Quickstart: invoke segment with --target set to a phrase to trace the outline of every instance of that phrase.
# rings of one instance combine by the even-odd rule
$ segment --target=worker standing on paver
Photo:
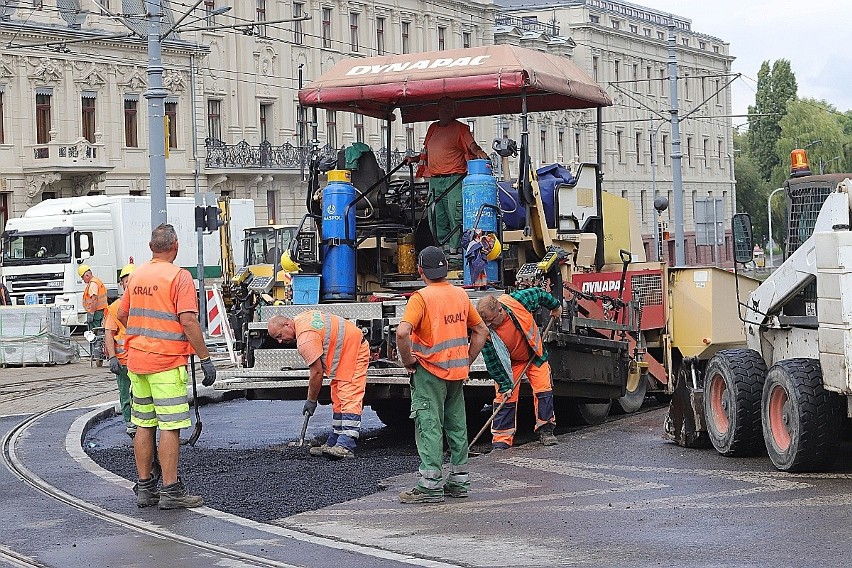
[[[298,351],[310,368],[310,374],[307,397],[303,407],[303,414],[314,415],[319,395],[325,375],[330,379],[330,390],[333,407],[332,432],[324,445],[311,448],[310,453],[336,459],[353,457],[360,431],[367,370],[370,358],[369,345],[362,332],[354,323],[336,315],[309,309],[292,319],[281,316],[273,316],[268,322],[268,334],[280,343],[296,341]]]
[[[119,392],[119,400],[127,434],[133,437],[138,427],[131,422],[130,381],[127,370],[127,352],[125,346],[126,329],[118,319],[118,310],[121,299],[117,299],[109,305],[104,323],[105,333],[105,347],[109,361],[110,371],[115,374]],[[122,290],[126,292],[130,276],[135,268],[135,264],[127,264],[122,269],[119,276],[119,284]]]
[[[122,297],[118,312],[118,320],[126,326],[129,376],[132,390],[131,419],[138,427],[134,442],[134,453],[139,479],[137,483],[137,506],[142,507],[158,504],[160,509],[202,506],[202,497],[188,494],[178,474],[180,429],[191,426],[187,396],[187,357],[194,352],[199,356],[204,376],[203,384],[210,387],[216,379],[216,370],[209,356],[198,319],[198,304],[194,282],[189,272],[173,264],[178,252],[178,239],[173,225],[162,224],[153,230],[149,246],[152,252],[152,260],[136,268],[129,288]],[[160,431],[157,453],[162,470],[162,489],[158,491],[156,478],[151,475],[157,427]]]
[[[444,501],[444,496],[467,497],[469,490],[467,431],[463,387],[464,380],[468,378],[470,364],[480,352],[488,334],[488,330],[464,290],[447,282],[447,259],[438,247],[427,247],[418,256],[418,274],[427,286],[411,296],[397,330],[397,347],[402,364],[411,372],[411,409],[415,424],[415,440],[421,461],[418,482],[413,489],[399,493],[401,503],[428,503]],[[450,474],[444,482],[442,471],[444,436],[450,449]],[[468,344],[468,330],[473,332]]]
[[[445,97],[437,102],[438,121],[429,126],[424,141],[424,147],[420,155],[408,158],[409,162],[419,159],[424,173],[428,173],[429,179],[430,200],[435,200],[452,186],[447,195],[435,201],[433,222],[431,229],[438,242],[442,242],[457,226],[461,226],[463,218],[462,185],[458,180],[467,174],[467,161],[474,158],[487,159],[487,153],[475,142],[469,126],[455,119],[456,105],[452,99]],[[457,230],[447,243],[451,254],[456,254],[460,245],[461,233]]]
[[[540,332],[532,314],[542,306],[549,310],[551,317],[561,317],[561,306],[560,301],[537,286],[498,296],[490,294],[482,297],[477,305],[477,310],[485,322],[494,332],[483,348],[483,355],[489,375],[494,379],[497,391],[494,403],[499,404],[505,399],[505,403],[492,422],[492,447],[497,450],[512,447],[517,424],[517,406],[521,374],[525,371],[534,395],[535,429],[542,444],[548,446],[557,444],[557,440],[554,434],[555,420],[551,371]],[[504,346],[511,362],[512,377],[508,377],[506,368],[500,362],[497,350]],[[516,381],[518,386],[511,389]]]
[[[90,267],[85,264],[81,264],[78,268],[78,274],[86,285],[83,292],[82,301],[84,310],[87,312],[87,326],[89,330],[96,328],[102,327],[108,305],[107,296],[107,290],[101,279],[93,275]]]

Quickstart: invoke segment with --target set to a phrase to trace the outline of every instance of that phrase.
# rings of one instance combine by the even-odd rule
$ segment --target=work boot
[[[318,457],[322,456],[329,448],[328,444],[324,444],[320,446],[313,446],[309,448],[309,453],[311,456]]]
[[[444,495],[455,498],[465,498],[469,496],[469,490],[465,487],[459,485],[447,483],[444,487]]]
[[[137,497],[137,507],[142,508],[144,507],[157,505],[160,500],[160,493],[157,487],[158,479],[154,477],[145,480],[139,479],[133,489]]]
[[[170,509],[198,507],[203,505],[203,498],[200,496],[188,494],[180,478],[176,482],[161,488],[159,502],[159,509]]]
[[[558,444],[558,440],[554,434],[552,425],[544,425],[539,430],[539,440],[542,445],[547,446],[552,446]]]
[[[443,494],[430,494],[422,491],[416,487],[411,490],[401,492],[399,495],[399,502],[407,504],[438,503],[446,501]]]
[[[343,446],[336,445],[331,447],[325,446],[323,450],[323,454],[331,459],[355,458],[354,452]]]

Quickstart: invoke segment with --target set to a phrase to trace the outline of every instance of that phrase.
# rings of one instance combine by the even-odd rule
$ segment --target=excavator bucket
[[[682,370],[679,374],[671,399],[667,416],[665,420],[665,438],[683,447],[709,447],[710,443],[703,417],[703,390],[691,381],[688,372]]]

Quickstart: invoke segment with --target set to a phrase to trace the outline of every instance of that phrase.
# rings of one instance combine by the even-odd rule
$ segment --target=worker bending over
[[[310,450],[311,455],[324,455],[332,459],[353,458],[360,430],[367,371],[370,358],[369,345],[361,330],[353,323],[344,318],[317,310],[309,310],[298,315],[292,319],[281,316],[273,316],[268,322],[268,334],[280,343],[296,341],[298,352],[309,366],[310,374],[307,398],[303,407],[303,414],[313,415],[317,407],[317,402],[325,375],[329,378],[333,408],[332,431],[325,444]]]
[[[493,332],[483,349],[483,355],[489,375],[494,379],[496,389],[495,404],[507,400],[492,422],[493,449],[505,449],[511,447],[516,430],[519,389],[521,374],[530,361],[526,374],[534,394],[535,428],[541,443],[548,446],[558,443],[554,433],[555,419],[551,371],[540,332],[533,315],[541,306],[549,310],[551,317],[561,317],[560,301],[540,288],[532,287],[497,296],[491,294],[481,297],[476,309]],[[508,377],[506,367],[500,363],[498,349],[507,352],[511,363],[512,377]]]
[[[119,392],[119,398],[122,415],[124,420],[127,434],[132,437],[136,434],[137,426],[131,422],[130,380],[127,369],[127,352],[125,346],[126,329],[118,319],[119,298],[109,305],[104,323],[105,333],[105,347],[109,361],[110,371],[115,374]],[[119,283],[121,290],[126,291],[130,277],[135,268],[135,264],[128,264],[123,267],[119,277]]]
[[[428,503],[444,501],[446,495],[457,498],[467,497],[469,492],[467,432],[463,385],[469,374],[470,363],[478,356],[488,334],[488,330],[464,290],[447,282],[447,259],[438,247],[427,247],[420,254],[418,260],[418,274],[427,286],[411,295],[397,330],[397,345],[401,361],[411,374],[411,409],[415,424],[415,441],[421,461],[418,482],[413,489],[399,493],[401,503]],[[442,472],[444,437],[450,449],[450,472],[445,482]],[[468,344],[469,329],[473,335]]]

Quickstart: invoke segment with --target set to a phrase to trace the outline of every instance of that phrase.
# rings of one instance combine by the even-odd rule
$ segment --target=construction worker
[[[130,380],[127,371],[127,352],[125,348],[126,329],[118,320],[119,298],[109,305],[104,323],[105,333],[105,347],[109,360],[110,371],[115,374],[119,392],[119,400],[127,434],[132,437],[136,435],[137,426],[131,422]],[[130,276],[135,268],[135,264],[127,264],[122,269],[119,276],[119,284],[122,291],[126,291]]]
[[[157,505],[162,509],[202,506],[203,498],[188,494],[178,474],[180,429],[191,426],[187,396],[187,357],[194,352],[199,356],[206,386],[212,385],[216,377],[216,370],[209,356],[198,319],[198,306],[195,285],[189,272],[173,264],[178,253],[179,243],[174,227],[168,224],[162,224],[153,230],[149,246],[152,252],[152,260],[136,268],[129,287],[121,298],[117,318],[126,328],[127,367],[132,389],[131,420],[138,428],[134,440],[134,454],[139,478],[137,484],[137,507]],[[155,434],[157,427],[160,431],[157,452],[162,470],[162,488],[158,490],[158,481],[152,474],[154,456]]]
[[[467,161],[474,158],[488,159],[487,153],[475,142],[469,126],[455,119],[456,105],[452,99],[445,97],[438,101],[438,120],[429,126],[424,142],[424,148],[420,155],[409,157],[407,161],[412,162],[419,159],[425,175],[428,171],[429,179],[430,200],[434,200],[451,187],[448,194],[435,202],[434,218],[430,219],[432,232],[439,243],[444,241],[455,228],[462,225],[463,210],[462,201],[462,183],[458,180],[467,174]],[[460,245],[461,233],[457,230],[448,241],[449,251],[455,255]]]
[[[560,317],[562,304],[554,297],[540,288],[532,287],[497,296],[490,294],[482,297],[477,305],[477,310],[492,332],[483,349],[483,355],[489,375],[494,379],[496,391],[495,404],[506,401],[492,422],[492,448],[497,449],[511,448],[516,430],[518,397],[521,374],[525,371],[534,395],[535,429],[542,444],[548,446],[557,444],[557,440],[554,434],[555,419],[551,371],[539,329],[532,315],[542,306],[549,310],[551,317]],[[505,365],[501,364],[498,351],[507,352],[511,367],[511,378]]]
[[[87,326],[89,331],[102,326],[108,305],[107,298],[107,290],[102,280],[93,275],[90,267],[85,264],[81,264],[78,268],[78,274],[86,285],[84,289],[82,299],[83,307],[87,313]]]
[[[401,503],[431,503],[444,501],[446,495],[459,498],[468,496],[469,489],[467,433],[463,385],[469,374],[469,366],[483,347],[488,331],[465,291],[447,282],[447,260],[442,250],[436,247],[427,247],[419,254],[417,271],[426,286],[411,296],[397,330],[398,353],[404,366],[411,372],[411,409],[415,424],[415,440],[421,461],[418,482],[413,489],[399,493]],[[450,472],[445,482],[442,475],[443,447],[445,436],[450,450]],[[473,333],[468,344],[468,330]]]
[[[313,415],[317,407],[317,401],[324,377],[329,377],[331,397],[333,405],[332,432],[324,445],[310,449],[311,455],[322,455],[334,459],[349,458],[353,457],[360,429],[366,381],[366,374],[370,358],[369,345],[360,329],[353,323],[341,317],[317,310],[309,310],[298,315],[292,319],[281,316],[273,316],[268,322],[268,334],[280,343],[296,341],[298,351],[310,368],[310,375],[307,397],[303,407],[303,414]]]

